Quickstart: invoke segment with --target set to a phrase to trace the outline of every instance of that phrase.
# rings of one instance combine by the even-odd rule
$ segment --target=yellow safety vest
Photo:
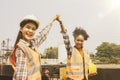
[[[41,80],[40,66],[40,55],[35,47],[35,51],[30,48],[27,46],[26,46],[21,42],[20,41],[17,45],[18,47],[22,49],[25,54],[27,58],[27,63],[28,75],[27,80]],[[13,67],[14,71],[15,73],[16,71],[16,67],[15,69],[16,65],[16,62],[14,50],[10,58],[10,61]],[[15,80],[15,78],[12,79]]]
[[[84,72],[83,68],[84,70],[83,65],[83,58],[80,53],[75,47],[74,49],[73,47],[72,52],[71,58],[69,58],[67,59],[66,72],[66,77],[69,78],[73,79],[74,80],[82,80],[84,77]],[[88,80],[88,63],[89,61],[87,53],[83,50],[84,55],[85,67],[85,75],[87,80]]]

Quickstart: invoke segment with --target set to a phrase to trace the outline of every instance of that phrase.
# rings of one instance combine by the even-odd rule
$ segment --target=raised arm
[[[60,20],[60,15],[56,15],[56,19],[59,23],[61,28],[61,33],[66,33],[67,32],[65,28],[61,19]]]
[[[53,22],[56,20],[57,16],[54,16],[48,25],[43,28],[39,33],[39,35],[35,36],[37,37],[32,40],[31,41],[35,47],[36,46],[39,47],[46,39],[48,34],[51,29]]]
[[[60,20],[60,16],[58,15],[57,14],[57,19],[56,19],[59,23],[61,28],[61,32],[63,36],[64,42],[67,52],[67,57],[70,58],[72,54],[71,55],[72,51],[72,47],[70,43],[69,36],[67,35],[67,31],[64,26],[62,20]]]

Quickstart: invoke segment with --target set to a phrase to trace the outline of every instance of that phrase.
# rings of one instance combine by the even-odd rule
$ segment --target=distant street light
[[[10,39],[8,37],[7,39],[7,51],[9,51],[9,43]]]

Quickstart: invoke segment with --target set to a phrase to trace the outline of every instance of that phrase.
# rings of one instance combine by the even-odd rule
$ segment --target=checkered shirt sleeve
[[[67,51],[67,56],[70,57],[72,53],[72,47],[70,43],[69,36],[68,37],[67,33],[62,33],[64,41],[65,47]]]
[[[16,70],[17,70],[15,74],[14,75],[15,79],[18,80],[27,80],[27,63],[26,65],[27,61],[27,58],[26,58],[24,53],[23,52],[20,48],[16,49],[15,55],[16,53]]]
[[[49,25],[45,26],[46,27],[42,29],[39,33],[40,34],[36,36],[38,37],[35,38],[35,45],[37,45],[39,47],[47,38],[49,32],[52,26],[52,24],[47,24]]]

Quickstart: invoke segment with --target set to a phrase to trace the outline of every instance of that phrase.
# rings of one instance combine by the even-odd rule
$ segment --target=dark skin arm
[[[60,20],[60,15],[56,15],[56,19],[59,23],[61,28],[61,32],[66,33],[66,30],[61,19]]]

